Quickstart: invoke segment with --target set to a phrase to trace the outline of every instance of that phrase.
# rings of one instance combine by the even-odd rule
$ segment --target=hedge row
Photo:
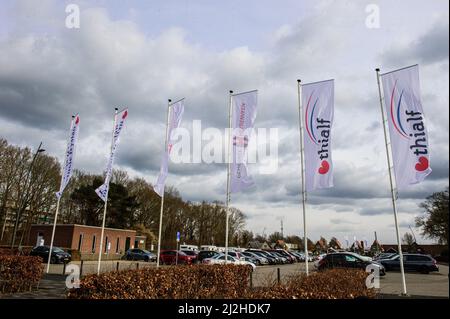
[[[362,270],[346,269],[334,269],[321,272],[313,273],[308,276],[303,274],[292,276],[286,285],[275,285],[250,291],[246,297],[254,299],[343,299],[366,298],[374,298],[376,294],[376,290],[367,288],[365,282],[368,274]]]
[[[374,290],[366,289],[365,280],[368,274],[363,271],[355,270],[332,270],[312,274],[308,277],[300,275],[290,278],[288,285],[272,285],[260,288],[250,288],[249,278],[251,270],[246,266],[224,265],[195,265],[160,268],[147,268],[139,270],[129,270],[98,275],[89,275],[82,279],[78,289],[73,289],[68,292],[68,298],[81,299],[214,299],[218,298],[222,299],[336,299],[373,298],[375,294]]]
[[[194,265],[190,266],[183,266],[158,268],[146,268],[139,270],[128,270],[97,275],[89,275],[83,278],[78,289],[73,289],[68,292],[68,298],[85,299],[201,299],[224,298],[238,298],[246,293],[249,281],[250,268],[245,266],[225,265],[220,266],[208,265]]]
[[[42,276],[42,258],[29,256],[16,256],[0,255],[0,293],[14,293],[28,291],[37,286]]]

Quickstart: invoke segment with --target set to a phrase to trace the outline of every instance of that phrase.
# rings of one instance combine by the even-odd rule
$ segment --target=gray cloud
[[[167,100],[186,97],[186,111],[181,125],[191,130],[192,119],[201,119],[203,128],[214,127],[221,129],[227,126],[228,90],[241,91],[259,89],[257,127],[278,128],[280,133],[279,150],[279,168],[275,175],[262,175],[258,173],[259,164],[249,165],[257,186],[241,194],[232,194],[232,204],[242,208],[247,215],[250,228],[270,227],[275,214],[285,214],[287,218],[298,219],[300,198],[298,115],[296,80],[299,76],[305,82],[336,78],[336,108],[333,132],[333,152],[335,172],[335,188],[308,193],[308,209],[318,214],[311,214],[312,227],[324,235],[328,229],[321,228],[319,221],[329,221],[343,228],[332,231],[349,231],[370,217],[379,216],[383,221],[391,213],[390,198],[375,76],[373,70],[380,56],[386,66],[403,66],[409,59],[427,64],[421,71],[424,103],[430,135],[432,175],[423,183],[401,193],[399,202],[411,202],[401,210],[413,214],[418,212],[417,203],[432,192],[440,190],[448,184],[448,119],[448,73],[448,39],[448,24],[442,22],[432,25],[425,20],[412,23],[409,46],[396,46],[398,36],[385,30],[368,30],[364,23],[364,4],[352,2],[322,2],[298,19],[267,35],[269,44],[265,50],[255,51],[246,46],[232,47],[220,52],[205,49],[201,41],[187,31],[173,26],[152,37],[130,20],[113,20],[106,10],[86,7],[82,12],[82,29],[69,31],[59,23],[50,0],[33,21],[32,2],[28,1],[12,15],[23,25],[5,38],[0,38],[0,135],[19,145],[37,145],[42,138],[48,150],[62,159],[70,115],[79,111],[82,121],[76,167],[96,173],[103,171],[109,146],[113,107],[129,107],[130,113],[117,154],[117,166],[153,182],[159,170],[163,142]],[[168,183],[177,187],[184,198],[192,201],[224,200],[226,164],[171,164]],[[382,53],[375,41],[369,41],[378,32],[389,49]],[[299,229],[286,223],[294,232]],[[41,26],[47,16],[49,23]],[[439,62],[445,66],[434,67]]]
[[[402,65],[406,63],[417,63],[430,64],[448,61],[449,57],[449,43],[448,39],[449,33],[448,14],[445,15],[421,36],[407,44],[399,46],[393,46],[381,55],[382,60],[384,65],[389,66],[394,66]]]

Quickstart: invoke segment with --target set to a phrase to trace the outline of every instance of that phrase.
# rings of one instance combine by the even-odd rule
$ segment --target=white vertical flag
[[[62,176],[60,186],[60,190],[56,194],[57,198],[60,199],[65,188],[68,184],[70,180],[73,173],[73,160],[77,142],[78,138],[79,126],[80,118],[78,114],[71,121],[70,135],[66,150],[65,159]]]
[[[154,190],[158,195],[162,197],[164,193],[165,183],[168,173],[168,164],[171,150],[174,142],[173,137],[173,133],[175,129],[179,127],[184,111],[184,100],[181,100],[169,106],[169,118],[167,130],[167,148],[164,152],[161,164],[160,172],[158,176],[156,184],[154,186]]]
[[[248,175],[247,168],[247,162],[248,144],[250,139],[257,113],[257,90],[254,91],[238,94],[232,96],[232,120],[231,127],[232,133],[232,150],[231,177],[231,193],[239,192],[254,185],[254,182],[250,175]]]
[[[331,132],[333,123],[334,109],[334,80],[329,80],[308,84],[302,85],[302,98],[304,127],[304,131],[305,175],[305,183],[307,192],[317,189],[333,187],[333,168],[331,148]]]
[[[113,166],[115,155],[116,150],[118,145],[119,139],[120,134],[124,126],[125,120],[128,115],[128,109],[125,109],[115,115],[114,127],[112,143],[110,155],[107,165],[106,171],[105,182],[99,187],[95,191],[102,200],[106,202],[108,196],[109,186],[110,180],[112,176]]]
[[[383,86],[385,102],[392,148],[393,164],[395,174],[397,189],[403,189],[412,184],[418,183],[424,180],[431,172],[427,133],[420,95],[418,64],[410,67],[381,75]]]

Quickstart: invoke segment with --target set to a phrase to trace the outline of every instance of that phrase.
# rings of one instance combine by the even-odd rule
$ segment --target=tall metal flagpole
[[[53,247],[55,231],[56,229],[57,219],[59,212],[61,196],[59,196],[57,200],[57,204],[56,209],[53,226],[52,231],[51,240],[50,244],[49,255],[47,263],[46,273],[49,273],[50,264],[51,260],[51,252]],[[75,116],[72,115],[72,117],[70,129],[72,129],[73,123]],[[65,155],[63,169],[66,165],[67,158]],[[61,185],[63,183],[62,179],[61,181]],[[68,144],[70,141],[69,139]],[[64,175],[64,170],[63,173]]]
[[[229,92],[229,129],[228,150],[228,154],[227,177],[227,182],[226,205],[226,219],[225,242],[225,265],[228,260],[228,251],[229,231],[229,213],[230,191],[230,181],[231,163],[232,159],[231,157],[233,149],[231,138],[232,139],[232,98],[233,92],[231,89]]]
[[[304,239],[305,263],[305,267],[306,275],[309,275],[309,266],[308,261],[309,257],[308,252],[307,229],[306,222],[306,192],[305,181],[304,174],[305,176],[304,157],[304,147],[303,132],[302,109],[302,95],[301,80],[299,79],[297,80],[298,88],[298,94],[299,116],[299,120],[300,142],[300,146],[301,168],[301,183],[302,203],[303,217]]]
[[[385,108],[383,104],[382,91],[382,87],[380,79],[380,69],[376,67],[376,71],[378,88],[382,118],[386,150],[387,162],[388,166],[389,178],[391,190],[392,201],[394,216],[398,248],[400,261],[400,266],[402,281],[402,290],[404,295],[407,295],[405,276],[404,270],[403,257],[401,245],[400,234],[398,224],[397,212],[396,201],[396,192],[394,186],[391,161],[389,153],[390,145],[388,141],[386,125]]]
[[[160,263],[160,253],[161,247],[162,227],[163,214],[164,200],[164,195],[165,193],[164,188],[161,197],[160,217],[159,226],[158,242],[157,257],[157,267],[159,267]],[[164,152],[167,152],[168,144],[168,134],[169,120],[170,108],[172,100],[168,99],[167,115],[166,122],[165,144]]]
[[[107,210],[107,206],[109,190],[109,185],[108,187],[108,191],[106,195],[104,206],[101,235],[100,240],[99,255],[97,269],[97,274],[100,274],[101,263],[101,259],[103,247],[103,241],[105,226],[106,214]],[[111,150],[109,151],[112,151],[112,149],[114,141],[114,131],[117,118],[118,110],[118,108],[115,108],[115,112],[113,124],[113,128],[111,146]]]

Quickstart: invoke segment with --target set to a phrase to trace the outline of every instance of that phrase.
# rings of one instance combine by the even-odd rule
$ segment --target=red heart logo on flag
[[[122,119],[125,119],[127,117],[128,113],[127,109],[122,116]]]
[[[321,162],[321,166],[318,171],[322,175],[327,173],[328,172],[330,167],[329,163],[325,160]]]
[[[421,156],[418,163],[416,163],[415,168],[416,170],[422,172],[420,171],[425,171],[429,166],[429,162],[427,157]]]
[[[75,122],[75,124],[78,124],[80,120],[80,119],[77,115]]]

